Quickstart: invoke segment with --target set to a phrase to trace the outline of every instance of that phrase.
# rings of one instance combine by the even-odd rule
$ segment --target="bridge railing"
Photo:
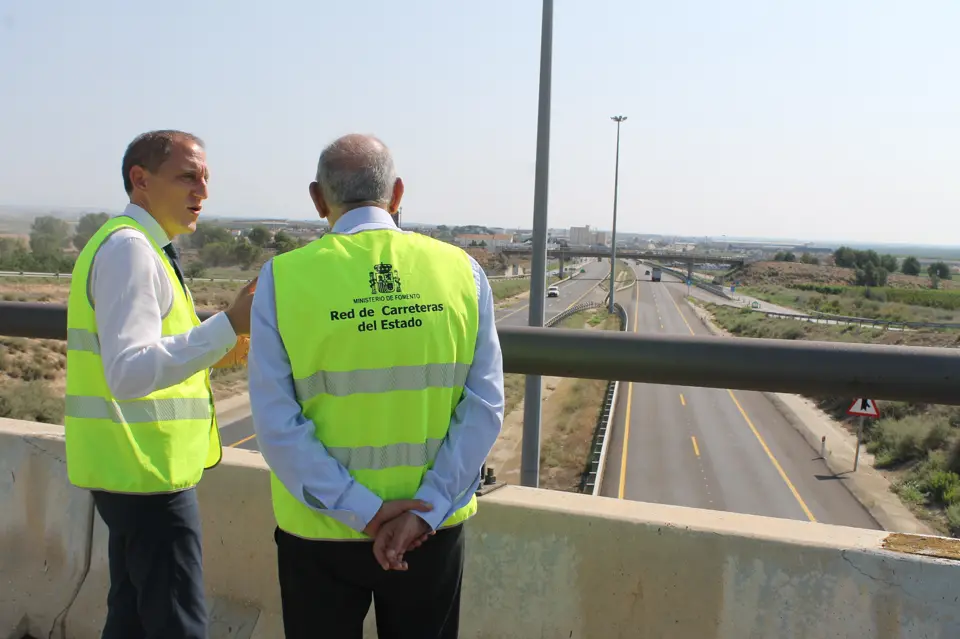
[[[728,389],[794,393],[812,396],[841,396],[960,405],[960,353],[956,349],[703,336],[684,336],[554,328],[500,327],[498,332],[503,352],[504,370],[512,373]],[[66,307],[59,304],[0,302],[0,335],[55,339],[66,339]],[[201,319],[212,313],[202,312]]]
[[[631,259],[657,259],[699,263],[720,263],[736,266],[745,264],[747,257],[740,255],[726,256],[697,253],[681,253],[631,248],[617,246],[617,253],[619,257]],[[608,257],[611,253],[611,248],[567,246],[547,249],[548,257]],[[499,251],[505,255],[531,255],[532,248],[525,247],[503,247]]]

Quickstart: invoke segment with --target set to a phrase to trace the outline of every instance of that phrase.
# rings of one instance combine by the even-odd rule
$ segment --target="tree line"
[[[254,226],[245,236],[235,235],[224,227],[208,223],[198,223],[196,231],[192,235],[182,237],[183,247],[198,249],[199,259],[185,266],[185,274],[189,277],[202,277],[207,268],[226,266],[238,266],[245,271],[262,260],[265,249],[273,249],[277,255],[306,245],[308,241],[304,239],[299,239],[282,230],[272,233],[267,227],[260,225]]]
[[[81,251],[92,237],[111,216],[108,212],[84,214],[79,220],[75,228],[66,220],[53,216],[42,216],[35,218],[31,226],[28,243],[19,238],[0,238],[0,271],[67,273],[73,270],[76,258],[64,252],[72,247]],[[278,255],[305,245],[308,241],[296,238],[282,230],[273,233],[263,225],[254,226],[245,236],[235,235],[227,228],[209,223],[198,223],[196,232],[177,240],[183,248],[196,248],[200,259],[184,266],[187,277],[202,277],[207,267],[239,266],[246,271],[262,260],[265,249],[273,249]]]
[[[786,262],[798,262],[795,253],[787,251],[781,251],[776,254],[773,261]],[[819,265],[820,263],[819,258],[806,252],[801,256],[799,261],[804,264]]]
[[[0,270],[32,272],[43,272],[62,273],[69,272],[73,269],[75,258],[63,252],[72,246],[80,250],[109,217],[108,213],[93,213],[82,216],[74,231],[68,221],[52,216],[42,216],[35,218],[31,226],[28,244],[17,238],[0,238]]]
[[[855,276],[857,285],[868,286],[886,286],[889,275],[899,271],[905,275],[919,276],[923,270],[919,261],[915,256],[907,256],[901,263],[895,256],[888,254],[880,255],[874,250],[861,251],[846,246],[842,246],[835,251],[833,255],[836,266],[855,269]],[[943,279],[952,279],[952,273],[949,265],[942,261],[938,261],[928,266],[927,273],[934,287]]]

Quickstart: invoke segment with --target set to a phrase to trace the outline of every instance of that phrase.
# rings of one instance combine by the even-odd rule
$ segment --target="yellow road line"
[[[618,499],[623,499],[624,495],[630,426],[630,421],[632,402],[633,383],[628,383],[627,400],[624,424],[624,435],[618,495]],[[639,282],[635,282],[635,288],[636,300],[635,304],[633,333],[637,332],[639,312],[639,303],[640,293]]]
[[[581,300],[589,294],[593,292],[604,280],[598,280],[597,283],[578,298],[565,309],[563,310],[568,310],[578,303]]]
[[[255,433],[252,435],[248,436],[234,443],[229,445],[228,447],[235,447],[248,441],[256,437]]]
[[[500,318],[496,320],[498,322],[509,317],[518,313],[527,308],[528,308],[529,304],[525,304],[517,309],[500,317]]]
[[[692,443],[695,454],[698,457],[700,457],[700,452],[698,446],[697,441],[695,436],[691,436]]]
[[[681,392],[680,397],[681,405],[686,406],[686,402],[683,394]]]
[[[728,394],[735,404],[741,415],[751,430],[779,474],[807,517],[812,523],[817,521],[797,490],[786,474],[782,467],[771,451],[742,406],[735,395],[732,390],[728,389]],[[691,334],[695,333],[680,311],[680,308],[671,294],[670,298]]]
[[[779,463],[772,453],[764,440],[757,430],[733,392],[734,391],[728,389],[728,393],[738,409],[740,413],[755,436],[770,460],[791,492],[805,514],[811,522],[816,522],[816,519],[807,506],[795,487],[789,479]]]
[[[674,297],[668,292],[667,294],[669,298],[675,307],[677,311],[684,323],[688,329],[691,335],[695,335],[693,330],[682,313],[681,310]]]
[[[502,316],[496,320],[497,322],[501,321],[518,313],[529,307],[529,303],[528,303],[515,310]],[[592,287],[585,293],[578,298],[578,299],[568,306],[566,310],[573,306],[585,297],[595,289],[596,289],[603,280],[598,280],[596,284]],[[582,281],[581,279],[576,281]]]

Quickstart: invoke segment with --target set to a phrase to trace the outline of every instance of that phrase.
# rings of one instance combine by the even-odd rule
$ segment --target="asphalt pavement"
[[[616,498],[875,529],[880,527],[843,485],[844,478],[835,476],[803,438],[761,393],[636,383],[622,386],[613,428],[609,430],[608,458],[600,495]],[[620,294],[619,301],[628,310],[628,330],[650,334],[710,335],[684,299],[686,284],[664,273],[662,283],[652,283],[641,265],[636,286]]]
[[[598,286],[601,281],[609,277],[609,260],[598,261],[594,259],[572,267],[578,271],[581,267],[585,271],[566,281],[558,284],[560,295],[554,298],[545,298],[544,319],[547,321],[570,306],[582,301],[601,300],[605,297],[605,292]],[[224,446],[250,450],[258,450],[251,414],[247,414],[220,426],[221,438]],[[529,300],[525,297],[515,301],[498,304],[495,310],[496,322],[498,326],[528,326]]]

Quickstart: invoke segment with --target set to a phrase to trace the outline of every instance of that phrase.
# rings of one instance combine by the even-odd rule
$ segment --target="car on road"
[[[560,294],[559,287],[555,285],[553,285],[547,288],[547,297],[559,297]]]

